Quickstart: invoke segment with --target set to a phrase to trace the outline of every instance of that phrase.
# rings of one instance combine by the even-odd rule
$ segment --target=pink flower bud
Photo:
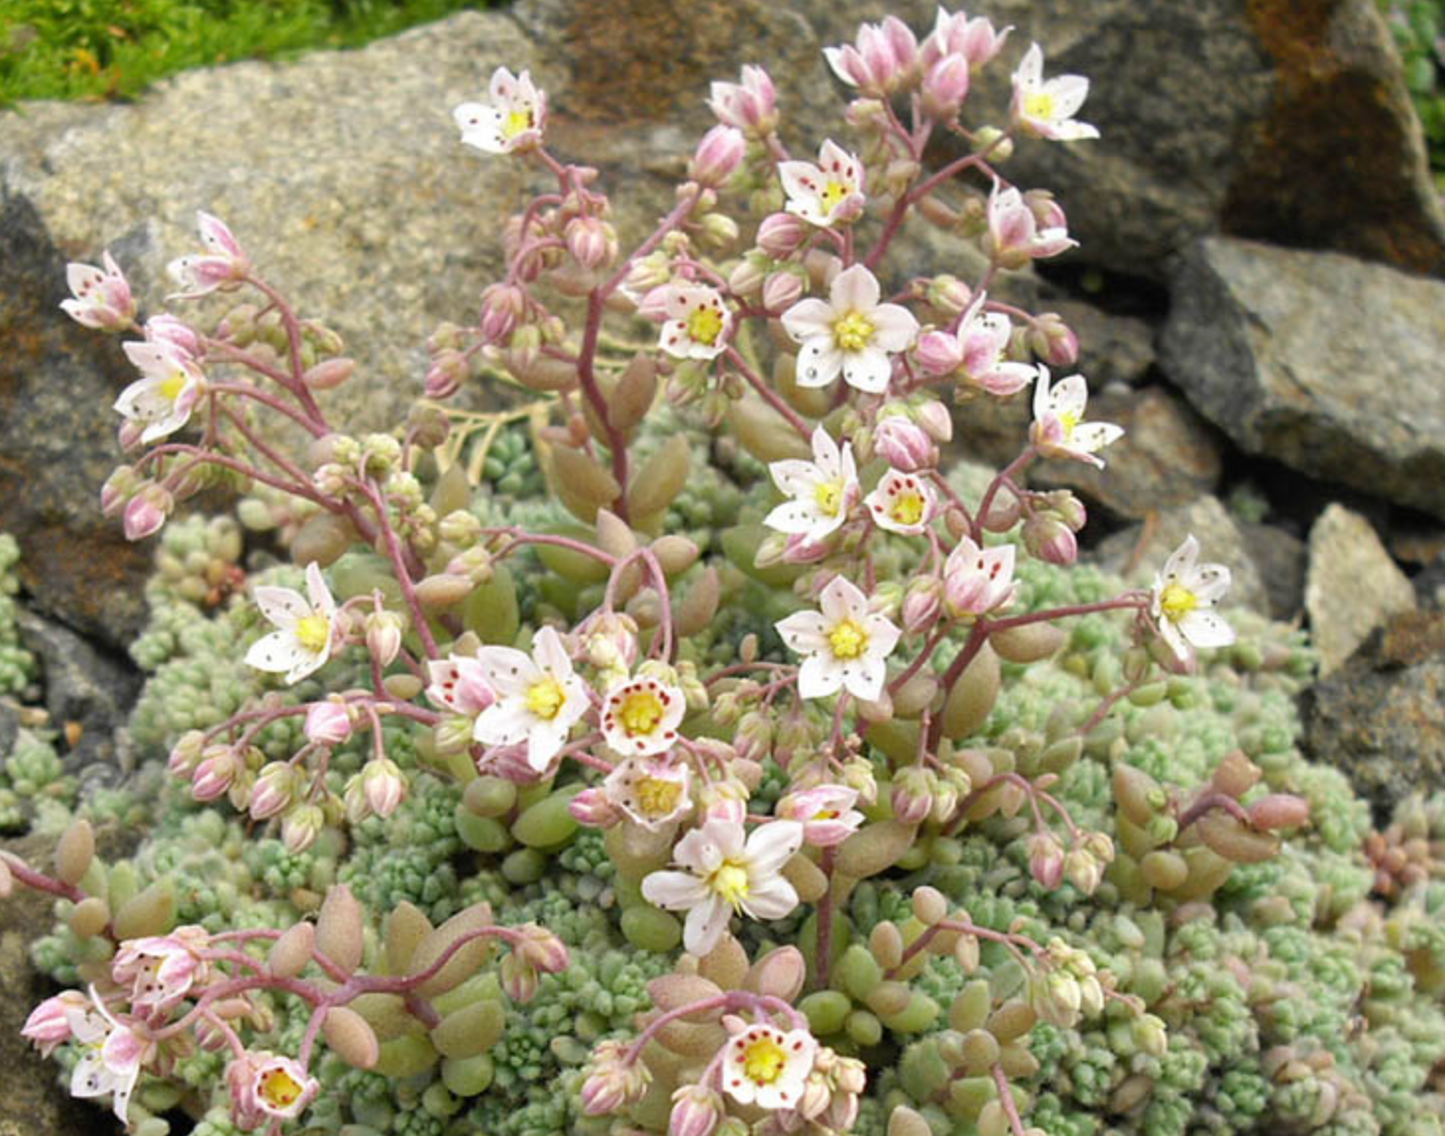
[[[1299,827],[1308,821],[1310,810],[1308,802],[1292,794],[1270,794],[1261,798],[1249,807],[1250,820],[1257,828],[1270,830]]]
[[[911,473],[934,466],[938,460],[938,451],[932,440],[922,427],[902,415],[886,417],[877,424],[874,435],[874,451],[897,470],[907,473]]]
[[[1046,508],[1051,511],[1074,532],[1080,531],[1087,522],[1087,509],[1081,500],[1068,490],[1054,490],[1045,495]]]
[[[525,297],[519,287],[498,283],[490,286],[483,291],[479,321],[479,328],[482,340],[486,344],[497,343],[510,335],[525,311]]]
[[[539,984],[538,970],[530,962],[514,951],[503,959],[498,969],[501,986],[507,995],[515,1002],[521,1004],[529,1002],[536,994]]]
[[[759,226],[756,237],[757,247],[772,259],[786,259],[806,240],[807,227],[804,221],[794,213],[778,212],[765,217]]]
[[[131,466],[121,465],[116,468],[104,484],[101,493],[101,508],[104,515],[113,516],[122,511],[125,505],[135,491],[143,482]]]
[[[1038,514],[1025,522],[1022,534],[1025,546],[1032,555],[1045,562],[1061,566],[1068,566],[1076,561],[1078,552],[1077,541],[1073,531],[1053,514]]]
[[[746,144],[741,130],[731,125],[718,125],[711,128],[701,139],[693,157],[689,171],[689,177],[703,187],[714,188],[722,186],[737,169],[744,156]]]
[[[1036,319],[1028,334],[1028,344],[1034,354],[1051,366],[1071,366],[1077,361],[1079,348],[1077,337],[1057,313],[1045,313]]]
[[[203,353],[200,338],[193,328],[177,318],[166,314],[159,314],[148,319],[144,327],[145,338],[149,341],[164,344],[178,349],[185,357],[199,359]]]
[[[805,534],[793,534],[786,537],[779,561],[788,564],[811,564],[823,559],[831,549],[827,540],[809,542]],[[762,562],[760,558],[757,566],[762,567]]]
[[[942,586],[935,577],[924,577],[912,581],[906,590],[901,612],[904,629],[907,634],[914,635],[925,633],[935,624],[942,610]]]
[[[350,714],[345,704],[329,701],[320,701],[310,706],[305,717],[304,732],[309,741],[324,745],[336,745],[346,741],[352,731]]]
[[[1050,191],[1041,189],[1031,189],[1023,194],[1023,201],[1033,215],[1038,229],[1067,229],[1067,219],[1064,211],[1054,198]]]
[[[958,115],[961,105],[969,91],[970,77],[968,61],[960,55],[950,54],[941,59],[930,68],[924,80],[922,91],[924,111],[932,117],[944,121],[951,121]]]
[[[117,428],[117,441],[119,448],[123,451],[129,451],[140,445],[142,436],[146,427],[146,423],[139,419],[124,419]]]
[[[752,253],[744,256],[728,275],[728,289],[738,296],[748,296],[760,290],[768,273],[768,259]]]
[[[425,397],[434,400],[444,400],[456,393],[466,375],[467,369],[466,358],[457,350],[442,350],[435,355],[425,378]]]
[[[125,506],[123,512],[123,522],[126,539],[133,541],[140,540],[157,532],[164,524],[174,504],[171,494],[157,483],[151,482],[139,491]]]
[[[763,307],[772,312],[785,311],[798,301],[802,293],[802,281],[796,273],[784,271],[777,271],[768,275],[765,280],[763,290]]]
[[[565,241],[569,252],[582,267],[590,270],[602,267],[608,261],[609,243],[604,223],[598,218],[586,216],[577,216],[568,221],[565,230]]]
[[[90,1004],[87,998],[78,991],[68,990],[42,1001],[30,1014],[21,1030],[21,1035],[37,1046],[43,1056],[48,1057],[54,1049],[72,1038],[70,1022],[72,1016],[84,1013]]]
[[[283,844],[287,851],[294,855],[304,850],[313,843],[326,823],[322,808],[313,804],[297,804],[285,813],[282,819],[281,836]]]
[[[613,1111],[626,1102],[625,1080],[610,1070],[599,1070],[588,1077],[584,1083],[579,1095],[584,1114],[588,1116],[601,1116]]]
[[[543,974],[557,974],[565,970],[569,962],[569,956],[566,946],[557,935],[535,924],[526,924],[516,929],[521,937],[513,943],[512,950]]]
[[[926,374],[937,377],[950,374],[958,368],[963,360],[963,350],[958,338],[944,331],[932,330],[920,336],[915,349],[915,358]]]
[[[568,812],[578,823],[586,827],[604,829],[612,827],[622,819],[621,814],[611,805],[602,789],[595,787],[583,790],[575,795],[568,804]]]
[[[914,412],[914,417],[920,426],[936,443],[947,443],[952,439],[953,431],[952,416],[947,406],[935,400],[930,400],[917,407]]]
[[[198,730],[190,730],[182,735],[170,752],[167,765],[168,771],[172,774],[185,777],[189,779],[201,759],[204,745],[204,734]]]
[[[375,758],[367,763],[361,774],[363,790],[370,810],[376,815],[384,819],[392,814],[406,796],[406,781],[400,770],[394,762],[385,758]]]
[[[1064,873],[1072,885],[1086,895],[1092,895],[1102,881],[1103,875],[1103,865],[1090,852],[1083,848],[1075,848],[1066,855],[1064,862]]]
[[[1027,841],[1028,863],[1031,876],[1043,887],[1050,889],[1057,888],[1063,880],[1065,857],[1064,851],[1058,840],[1049,833],[1036,833]]]
[[[196,765],[192,775],[192,793],[195,800],[204,802],[215,799],[227,792],[243,765],[239,754],[229,746],[210,746],[205,750],[200,762]]]
[[[673,1095],[673,1103],[668,1122],[668,1136],[710,1136],[716,1128],[723,1111],[722,1101],[716,1092],[700,1084],[691,1084],[679,1088]]]
[[[368,650],[383,668],[388,665],[398,656],[402,643],[402,618],[395,613],[386,611],[368,613],[365,622],[365,639]]]
[[[709,106],[721,123],[763,137],[772,131],[777,122],[775,88],[768,74],[760,67],[748,65],[742,68],[740,85],[718,81],[711,83]]]
[[[286,761],[271,762],[262,769],[252,789],[249,804],[250,815],[256,820],[263,821],[279,815],[289,808],[301,783],[301,774]]]
[[[912,825],[920,824],[927,819],[933,808],[934,779],[928,771],[918,766],[908,766],[899,772],[893,780],[891,800],[894,817],[902,823]]]

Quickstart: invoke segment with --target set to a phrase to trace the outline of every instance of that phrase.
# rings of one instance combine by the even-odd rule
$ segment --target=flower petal
[[[782,867],[801,847],[803,840],[803,826],[799,822],[790,820],[776,820],[759,825],[748,838],[746,844],[746,853],[750,875],[769,876],[780,871]],[[756,884],[755,878],[749,884]]]
[[[785,330],[795,342],[802,343],[816,336],[831,336],[831,328],[836,316],[832,306],[817,297],[801,299],[782,314],[781,319]]]
[[[877,394],[886,390],[892,375],[892,363],[890,357],[882,350],[870,344],[861,351],[844,354],[842,358],[842,369],[845,381],[851,386],[866,393]]]
[[[826,336],[814,336],[806,341],[799,352],[795,367],[795,383],[803,388],[820,388],[831,384],[842,370],[844,363],[843,353],[838,350],[830,334]]]
[[[261,637],[249,649],[244,659],[245,664],[256,669],[272,673],[284,673],[309,660],[311,654],[301,647],[292,633],[286,630],[278,630]]]
[[[857,312],[871,318],[880,298],[880,287],[875,276],[863,264],[856,264],[835,276],[830,287],[830,300],[832,311],[837,314]]]
[[[799,695],[806,699],[832,696],[841,690],[844,682],[843,668],[829,655],[820,653],[811,655],[804,660],[799,669],[798,684]]]
[[[1231,645],[1235,640],[1235,633],[1232,627],[1216,612],[1210,609],[1196,608],[1185,615],[1178,623],[1179,630],[1192,645],[1202,648],[1215,648]]]
[[[678,910],[695,907],[709,898],[710,892],[703,880],[689,872],[665,870],[652,872],[643,879],[641,887],[642,896],[650,903],[666,910]]]

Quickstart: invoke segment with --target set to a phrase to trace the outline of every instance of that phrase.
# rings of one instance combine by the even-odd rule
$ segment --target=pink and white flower
[[[776,486],[791,499],[775,508],[763,519],[766,526],[782,533],[803,538],[808,545],[817,545],[845,523],[849,509],[860,493],[856,465],[850,442],[844,441],[840,448],[821,424],[812,434],[813,462],[790,458],[770,463],[769,469]]]
[[[111,1094],[113,1114],[128,1127],[127,1113],[129,1101],[143,1066],[154,1050],[154,1043],[142,1037],[129,1025],[121,1025],[105,1007],[92,986],[89,1007],[67,1011],[72,1038],[84,1044],[81,1056],[73,1069],[69,1089],[72,1096],[82,1099]]]
[[[892,356],[908,349],[918,333],[918,321],[904,306],[881,302],[878,281],[863,264],[856,264],[833,277],[827,302],[812,296],[792,306],[781,316],[784,329],[801,348],[796,363],[796,385],[805,388],[826,387],[841,373],[848,384],[861,391],[877,394],[887,390],[892,373]]]
[[[777,121],[775,88],[769,76],[761,67],[746,65],[741,68],[741,82],[737,84],[718,81],[711,83],[708,105],[721,124],[737,128],[755,136],[766,136],[775,126]]]
[[[906,80],[917,59],[917,42],[911,29],[895,16],[888,16],[879,24],[863,24],[859,29],[854,45],[824,48],[825,59],[839,80],[867,95],[884,98]]]
[[[1040,364],[1033,405],[1034,420],[1030,428],[1030,441],[1042,456],[1079,460],[1103,469],[1105,462],[1096,453],[1124,435],[1124,428],[1108,422],[1084,422],[1088,393],[1085,378],[1077,374],[1066,377],[1051,388],[1048,369]]]
[[[665,752],[675,744],[678,738],[677,728],[686,713],[686,701],[682,690],[668,683],[643,675],[616,685],[607,692],[601,711],[601,724],[604,742],[620,756],[649,756]]]
[[[819,847],[832,847],[842,842],[855,832],[865,819],[862,813],[854,808],[859,795],[856,789],[841,785],[825,784],[809,789],[787,794],[779,800],[776,806],[776,815],[785,819],[797,821],[803,824],[803,837],[806,843]]]
[[[131,1006],[140,1011],[163,1014],[188,997],[194,985],[205,981],[209,968],[201,953],[209,944],[209,935],[203,928],[191,925],[178,928],[170,934],[123,941],[111,965],[111,977],[118,985],[129,988]]]
[[[445,659],[428,661],[427,666],[429,684],[425,692],[428,700],[440,708],[464,717],[475,718],[495,702],[496,693],[487,681],[485,667],[475,658],[452,654]]]
[[[325,582],[319,565],[313,561],[306,568],[306,598],[290,588],[259,586],[254,590],[254,598],[263,615],[278,628],[255,642],[245,657],[246,664],[262,671],[284,674],[284,681],[290,686],[316,671],[328,661],[340,638],[336,604]]]
[[[1087,97],[1090,82],[1083,76],[1065,75],[1043,80],[1043,53],[1038,44],[1034,42],[1025,54],[1013,76],[1011,111],[1013,122],[1022,132],[1038,138],[1067,141],[1099,138],[1099,132],[1094,126],[1073,119]]]
[[[453,110],[454,120],[462,132],[461,142],[488,153],[506,154],[532,148],[540,144],[546,117],[546,94],[534,86],[526,69],[514,76],[507,67],[499,67],[492,75],[489,88],[490,103],[467,102],[460,105]]]
[[[154,342],[130,341],[122,345],[126,355],[141,372],[142,377],[125,388],[112,407],[130,423],[140,428],[139,441],[148,445],[183,428],[206,388],[204,375],[190,356],[171,345]]]
[[[687,814],[694,806],[689,794],[690,772],[685,763],[670,764],[666,761],[628,758],[616,766],[603,782],[603,796],[608,806],[620,811],[645,828],[655,831]]]
[[[895,414],[881,419],[875,426],[873,444],[875,452],[897,470],[911,473],[936,466],[939,456],[937,446],[926,430],[904,414]]]
[[[820,611],[802,611],[789,616],[775,625],[785,644],[805,657],[798,673],[798,692],[804,699],[830,696],[845,688],[857,698],[872,701],[881,695],[886,675],[886,661],[902,632],[884,616],[869,612],[867,595],[842,576],[834,577],[820,595]]]
[[[352,730],[351,712],[343,701],[324,700],[311,704],[306,713],[303,730],[308,740],[319,745],[338,746],[350,737]]]
[[[48,1057],[60,1045],[71,1040],[73,1035],[71,1023],[77,1014],[83,1017],[88,1012],[94,1013],[92,1005],[85,995],[75,990],[66,990],[41,1002],[29,1015],[21,1030],[21,1035],[34,1044],[44,1057]]]
[[[668,910],[687,910],[683,941],[687,951],[700,958],[717,946],[734,912],[765,920],[783,918],[797,906],[798,894],[780,871],[801,846],[803,826],[797,822],[780,820],[761,824],[746,839],[742,822],[713,818],[687,833],[674,848],[674,861],[686,871],[656,871],[643,880],[641,892],[650,903]]]
[[[292,1119],[298,1116],[318,1093],[320,1085],[297,1060],[265,1051],[248,1051],[227,1066],[226,1077],[231,1096],[233,1115],[242,1125],[254,1127],[264,1118]]]
[[[106,250],[103,254],[103,269],[90,265],[72,262],[67,265],[67,283],[74,297],[61,302],[62,309],[82,326],[105,330],[119,330],[131,326],[136,312],[131,290],[121,270]]]
[[[966,381],[990,394],[1001,397],[1009,396],[1033,383],[1037,377],[1037,369],[1034,365],[1006,360],[1013,330],[1007,315],[985,310],[986,293],[980,292],[965,314],[958,333],[961,350],[960,368]]]
[[[531,655],[512,648],[493,646],[482,647],[477,654],[486,681],[498,698],[478,716],[474,732],[475,740],[491,746],[527,745],[527,763],[533,771],[542,772],[563,747],[574,724],[585,714],[589,705],[587,686],[576,674],[561,638],[552,627],[543,627],[535,636]]]
[[[933,32],[925,40],[921,49],[921,58],[923,65],[930,68],[949,54],[961,55],[967,60],[971,69],[977,69],[992,61],[1000,52],[1013,27],[1006,27],[999,32],[987,18],[981,16],[970,18],[962,11],[950,14],[940,7]]]
[[[662,291],[661,306],[667,317],[662,326],[658,345],[662,350],[676,358],[706,360],[714,359],[726,349],[731,335],[732,313],[717,290],[706,285],[678,283],[666,286]]]
[[[932,485],[917,475],[890,468],[864,502],[874,523],[884,530],[904,535],[920,535],[926,531],[937,510],[937,495]]]
[[[1187,661],[1192,658],[1194,648],[1215,648],[1230,645],[1236,640],[1234,630],[1212,609],[1231,585],[1231,571],[1221,563],[1198,563],[1199,543],[1191,533],[1167,560],[1152,589],[1151,613],[1162,637],[1179,659]]]
[[[863,165],[858,159],[827,139],[821,146],[817,165],[804,161],[795,160],[780,162],[777,169],[787,196],[786,210],[819,227],[831,227],[834,223],[854,220],[861,214],[865,203]]]
[[[1013,579],[1016,554],[1015,546],[1008,544],[983,549],[965,534],[945,561],[943,601],[952,618],[981,616],[1008,606],[1012,602],[1018,586]]]
[[[800,1104],[808,1077],[812,1073],[818,1049],[817,1042],[805,1028],[785,1032],[771,1025],[756,1022],[737,1033],[726,1043],[722,1066],[722,1084],[725,1092],[742,1105],[754,1104],[764,1109],[792,1109]]]
[[[194,298],[221,289],[235,286],[244,281],[250,270],[249,259],[225,223],[214,216],[202,211],[197,214],[199,235],[206,251],[201,255],[189,255],[172,260],[167,266],[167,273],[185,289],[172,298]]]
[[[1053,257],[1077,246],[1078,242],[1068,236],[1066,224],[1049,223],[1063,220],[1063,213],[1055,207],[1041,209],[1045,222],[1015,186],[1005,189],[996,180],[987,203],[984,244],[985,252],[1002,267],[1012,269],[1022,268],[1032,260]]]

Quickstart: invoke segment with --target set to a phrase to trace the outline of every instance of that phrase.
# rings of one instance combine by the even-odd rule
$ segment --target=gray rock
[[[1271,617],[1280,621],[1291,621],[1302,610],[1308,554],[1305,542],[1291,532],[1272,524],[1245,521],[1240,523],[1247,547],[1258,570],[1268,598],[1268,611]]]
[[[10,754],[17,738],[20,725],[20,721],[17,709],[8,699],[2,699],[0,703],[0,761],[5,760]]]
[[[1197,408],[1246,452],[1265,455],[1306,473],[1445,517],[1445,284],[1333,254],[1290,251],[1249,242],[1212,237],[1193,248],[1175,275],[1172,307],[1161,345],[1161,367]]]
[[[1415,607],[1415,591],[1409,580],[1394,563],[1368,520],[1340,505],[1332,504],[1318,517],[1309,534],[1309,562],[1304,601],[1310,622],[1311,638],[1320,655],[1320,672],[1323,677],[1338,669],[1374,629],[1390,617]]]
[[[1305,692],[1302,701],[1306,745],[1315,757],[1346,771],[1357,790],[1373,802],[1378,817],[1388,816],[1391,807],[1411,793],[1445,789],[1445,612],[1408,612],[1395,617],[1373,633],[1343,667]]]
[[[21,608],[17,609],[17,621],[24,645],[40,658],[43,669],[44,702],[52,723],[71,744],[64,763],[68,772],[76,772],[89,765],[116,761],[115,731],[124,724],[141,684],[141,675],[127,659],[105,655],[68,628]]]
[[[1192,533],[1200,543],[1200,561],[1222,563],[1232,571],[1232,585],[1220,607],[1247,607],[1260,612],[1269,612],[1269,598],[1241,527],[1216,497],[1206,495],[1186,505],[1159,512],[1151,523],[1133,526],[1108,537],[1093,550],[1089,557],[1106,570],[1119,574],[1131,585],[1149,587],[1168,556]]]

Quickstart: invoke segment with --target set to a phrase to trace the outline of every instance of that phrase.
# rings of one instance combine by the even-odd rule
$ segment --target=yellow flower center
[[[513,109],[508,113],[501,128],[503,138],[509,140],[533,127],[533,116],[530,108]]]
[[[713,872],[708,882],[711,889],[728,903],[736,910],[740,908],[741,901],[748,896],[750,889],[749,876],[745,867],[729,859]]]
[[[865,652],[868,642],[868,636],[865,630],[851,619],[845,619],[836,625],[828,634],[829,643],[835,658],[846,660],[856,659]]]
[[[825,212],[830,212],[844,199],[849,195],[850,191],[846,184],[835,180],[830,180],[819,195],[819,199]]]
[[[828,820],[837,818],[840,814],[837,810],[825,809],[821,809],[813,814],[811,820]]]
[[[818,482],[814,489],[814,500],[820,512],[829,517],[836,516],[842,507],[844,487],[842,481],[835,481]]]
[[[711,346],[717,339],[723,327],[723,318],[720,312],[709,305],[698,309],[689,316],[686,324],[689,337],[695,342]]]
[[[669,815],[675,810],[682,792],[682,784],[677,781],[652,777],[643,777],[634,784],[635,802],[640,811],[651,817],[660,817]]]
[[[1064,412],[1057,415],[1058,419],[1062,426],[1065,438],[1070,437],[1074,430],[1081,420],[1078,414],[1071,412]]]
[[[297,641],[304,650],[313,653],[319,652],[326,648],[330,639],[330,623],[324,616],[314,614],[302,618],[295,624],[294,633]]]
[[[1178,583],[1170,583],[1162,592],[1160,603],[1161,610],[1166,617],[1174,622],[1178,622],[1198,606],[1198,600],[1195,594]]]
[[[630,692],[624,697],[617,711],[617,716],[629,736],[648,735],[654,732],[664,714],[664,705],[655,693],[645,689]]]
[[[274,1108],[283,1109],[295,1103],[302,1093],[302,1085],[298,1082],[286,1071],[278,1068],[270,1070],[261,1077],[258,1087],[258,1095]]]
[[[160,394],[168,401],[175,402],[186,385],[187,377],[183,371],[177,370],[172,372],[160,382],[158,389]]]
[[[787,1056],[783,1047],[773,1037],[765,1035],[754,1039],[746,1046],[741,1063],[743,1070],[748,1079],[759,1085],[773,1084],[782,1074],[787,1062]]]
[[[918,525],[924,513],[924,501],[922,496],[915,492],[907,491],[899,494],[889,505],[889,513],[895,523],[908,526]]]
[[[835,342],[840,350],[851,353],[863,350],[874,336],[875,327],[864,315],[856,311],[850,311],[834,322],[832,329]]]
[[[1023,111],[1025,116],[1042,120],[1048,120],[1053,118],[1055,113],[1055,101],[1054,96],[1044,91],[1040,90],[1031,92],[1025,95],[1023,101]]]
[[[545,721],[551,721],[559,712],[565,700],[565,693],[555,678],[548,676],[528,686],[525,698],[525,704],[528,711],[536,717]]]

